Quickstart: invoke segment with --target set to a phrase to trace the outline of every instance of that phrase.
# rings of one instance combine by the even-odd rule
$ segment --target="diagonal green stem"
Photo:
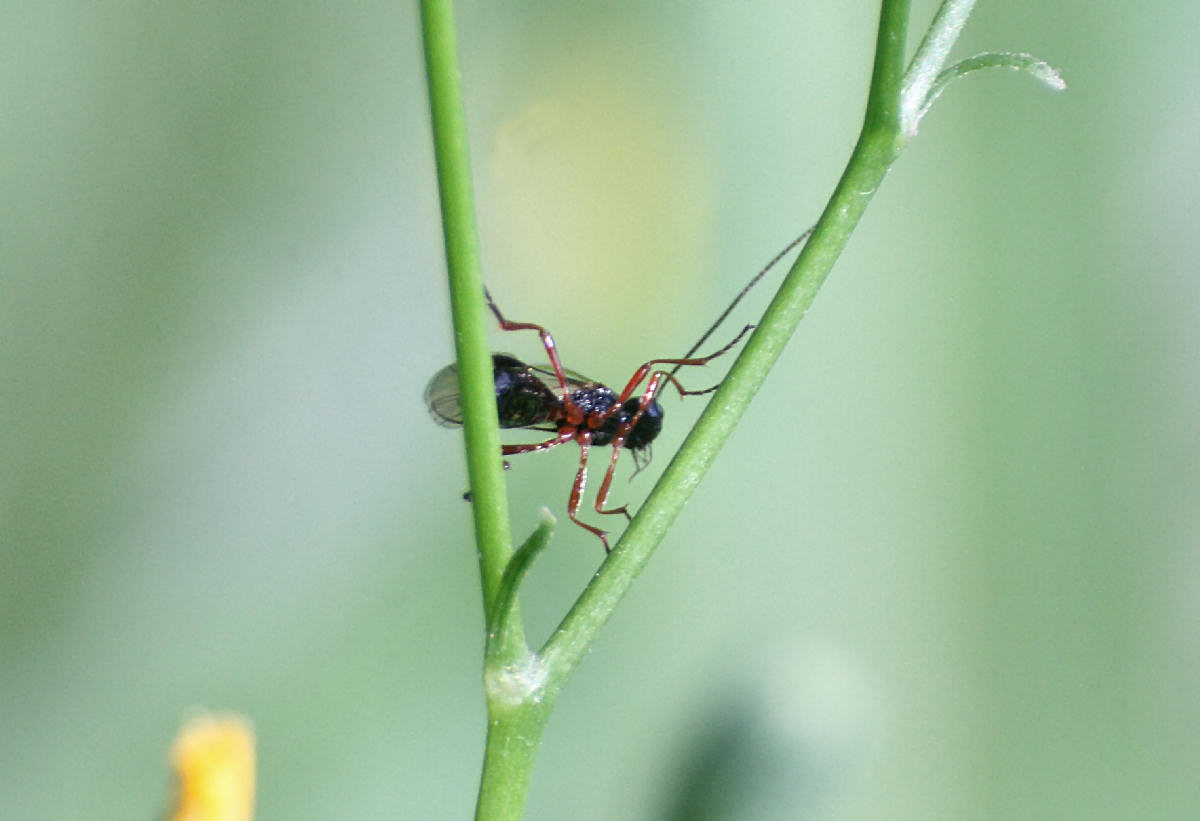
[[[902,131],[905,139],[915,135],[928,95],[969,17],[977,0],[943,0],[906,73],[900,99],[901,109]]]
[[[552,669],[547,692],[557,693],[586,653],[618,603],[642,569],[740,419],[798,325],[842,250],[870,199],[898,152],[900,83],[902,79],[905,34],[909,8],[909,0],[883,0],[874,70],[863,130],[845,172],[809,240],[736,362],[625,534],[541,652]]]

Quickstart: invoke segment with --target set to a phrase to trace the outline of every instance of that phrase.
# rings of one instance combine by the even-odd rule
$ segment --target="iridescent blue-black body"
[[[567,422],[567,407],[559,392],[557,377],[552,370],[527,365],[510,354],[493,354],[493,374],[500,425],[504,428],[527,428],[556,431]],[[462,415],[456,366],[452,364],[438,372],[427,387],[425,401],[435,421],[445,426],[462,425]],[[585,422],[592,413],[605,413],[615,405],[618,395],[609,388],[569,370],[566,375],[572,403],[581,411]],[[664,408],[653,399],[627,435],[623,446],[634,451],[646,449],[662,430]],[[609,445],[618,433],[638,412],[640,395],[629,399],[592,431],[591,443],[600,446]]]
[[[656,400],[652,400],[625,438],[624,447],[634,450],[640,450],[648,447],[661,431],[664,414],[663,408]],[[637,413],[641,397],[632,397],[627,400],[598,427],[593,430],[592,443],[599,446],[609,445],[618,433]],[[605,386],[598,384],[590,384],[575,391],[572,395],[572,402],[583,411],[585,419],[592,412],[604,413],[610,410],[618,399],[617,394]]]
[[[528,427],[554,421],[561,413],[561,399],[523,363],[513,357],[503,354],[493,354],[493,377],[500,425],[504,428],[515,428]]]

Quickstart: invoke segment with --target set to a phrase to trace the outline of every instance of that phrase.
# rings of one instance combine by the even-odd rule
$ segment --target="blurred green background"
[[[1200,817],[1200,427],[1198,6],[1155,3],[1155,16],[1078,0],[1053,4],[983,0],[957,51],[1028,50],[1062,68],[1071,90],[1059,95],[1010,72],[976,76],[948,90],[894,170],[770,382],[565,695],[549,728],[530,795],[529,818],[1184,819]],[[0,324],[0,816],[12,819],[151,819],[167,796],[166,748],[181,719],[197,706],[242,710],[259,730],[259,819],[469,818],[485,729],[480,683],[481,616],[460,438],[430,422],[420,399],[427,379],[453,356],[415,7],[411,3],[251,4],[225,1],[196,4],[48,2],[4,4]],[[873,47],[876,2],[474,2],[458,6],[486,277],[508,313],[550,326],[569,366],[616,384],[648,357],[682,354],[748,276],[818,215],[857,135]],[[576,448],[518,460],[509,476],[515,529],[528,533],[544,504],[563,522],[524,594],[532,637],[543,637],[602,558],[596,540],[564,519]],[[666,399],[668,426],[648,474],[617,482],[614,500],[640,503],[703,402]],[[496,348],[536,359],[536,339],[496,334]],[[733,325],[762,310],[764,289]],[[918,2],[916,29],[934,8]]]

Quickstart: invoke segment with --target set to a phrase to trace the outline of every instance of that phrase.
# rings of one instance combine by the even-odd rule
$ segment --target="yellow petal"
[[[201,715],[187,722],[174,743],[171,756],[177,782],[176,803],[168,817],[170,821],[252,821],[255,778],[255,759],[253,731],[248,721],[236,715]]]

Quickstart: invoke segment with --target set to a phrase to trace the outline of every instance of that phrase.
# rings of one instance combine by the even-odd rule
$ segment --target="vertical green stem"
[[[489,609],[498,592],[501,578],[511,550],[506,494],[501,468],[498,420],[494,396],[491,355],[486,336],[487,322],[473,200],[467,131],[460,76],[452,0],[421,0],[421,14],[437,170],[448,271],[469,475],[485,605]]]
[[[870,134],[894,133],[899,131],[900,115],[900,93],[904,72],[904,57],[907,35],[907,24],[910,13],[911,0],[882,0],[874,64],[868,100],[860,142]],[[888,164],[895,159],[894,155],[888,159]]]
[[[505,487],[501,468],[499,430],[494,391],[492,361],[486,335],[487,324],[470,171],[469,150],[460,75],[452,0],[421,0],[421,14],[438,181],[445,242],[465,438],[485,613],[489,626],[484,677],[488,711],[487,742],[476,817],[490,821],[518,821],[522,817],[535,756],[551,703],[540,698],[542,672],[539,660],[528,652],[514,592],[502,594],[504,572],[512,554]],[[507,614],[502,618],[494,618],[500,608]]]
[[[543,660],[529,651],[521,636],[513,636],[511,642],[502,639],[511,633],[504,624],[515,615],[516,594],[520,584],[535,559],[548,545],[555,521],[546,510],[539,527],[514,555],[506,569],[500,595],[489,613],[489,634],[485,672],[489,721],[487,743],[476,813],[478,821],[516,820],[522,817],[537,750],[553,704],[543,690],[548,669]]]
[[[552,703],[534,702],[499,709],[493,706],[489,709],[489,725],[483,772],[476,810],[476,821],[520,821],[523,817],[536,756],[541,740],[542,734]]]

